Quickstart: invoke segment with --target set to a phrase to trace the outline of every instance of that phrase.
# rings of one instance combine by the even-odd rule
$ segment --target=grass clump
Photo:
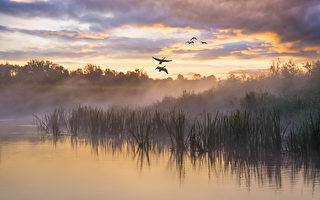
[[[320,152],[320,112],[319,112],[314,117],[311,113],[308,118],[299,126],[292,125],[288,133],[285,137],[285,146],[287,151],[289,151],[303,153]]]
[[[185,131],[188,126],[188,124],[186,118],[186,114],[182,111],[171,110],[171,111],[166,114],[163,120],[163,122],[170,137],[170,139],[172,146],[173,147],[179,150],[185,150],[186,146],[186,141]]]
[[[295,152],[320,152],[320,112],[315,115],[310,113],[309,118],[304,119],[300,122],[292,121],[289,128],[287,121],[281,116],[280,111],[276,109],[270,110],[257,110],[253,111],[243,110],[230,111],[225,113],[221,112],[214,113],[206,112],[198,116],[194,116],[181,110],[174,109],[166,111],[155,110],[144,108],[139,108],[133,109],[112,107],[106,110],[95,108],[88,106],[78,106],[70,111],[66,111],[61,108],[56,108],[52,113],[44,115],[43,120],[36,116],[38,126],[40,131],[58,136],[64,131],[68,132],[73,136],[82,136],[104,141],[110,139],[118,139],[130,141],[134,143],[140,148],[149,149],[157,145],[166,145],[170,144],[171,148],[178,151],[184,151],[188,150],[194,153],[201,153],[219,150],[233,151],[242,150],[249,152],[265,151],[280,152],[286,151]]]
[[[63,128],[66,124],[66,116],[63,108],[62,107],[56,108],[51,113],[47,114],[46,113],[42,119],[36,115],[34,115],[35,119],[36,122],[35,122],[39,130],[44,132],[53,134],[55,136],[60,136],[62,132],[62,126]]]

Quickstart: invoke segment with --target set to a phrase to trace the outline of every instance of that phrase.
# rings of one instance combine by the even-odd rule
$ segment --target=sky
[[[159,1],[155,0],[0,0],[0,63],[6,62],[18,64],[24,64],[31,59],[46,59],[62,65],[71,70],[82,67],[89,63],[121,71],[133,70],[139,68],[156,78],[176,77],[179,73],[189,77],[196,73],[207,76],[213,74],[217,76],[224,76],[231,72],[237,72],[241,71],[254,72],[268,68],[272,62],[278,59],[285,61],[292,60],[300,63],[320,58],[320,0],[163,0]],[[167,64],[169,75],[157,72],[154,68],[158,65],[151,56],[164,57],[174,60]],[[191,45],[185,43],[194,36],[209,44],[201,44],[199,41]]]

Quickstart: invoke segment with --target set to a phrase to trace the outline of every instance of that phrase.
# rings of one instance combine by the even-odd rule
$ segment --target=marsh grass
[[[303,153],[320,152],[320,112],[314,115],[310,114],[309,113],[309,118],[306,119],[308,120],[303,121],[301,125],[300,126],[294,125],[291,126],[289,132],[285,136],[285,147],[287,151],[291,151],[296,152]]]
[[[206,114],[201,115],[200,119],[197,119],[192,125],[190,131],[189,137],[189,141],[190,149],[194,152],[198,152],[202,153],[207,151],[211,151],[220,147],[221,147],[222,141],[221,120],[224,120],[223,119],[219,113],[218,113],[214,115],[210,113],[206,113]]]
[[[188,126],[186,115],[183,111],[179,110],[180,111],[172,110],[170,111],[164,115],[163,122],[170,137],[172,148],[175,148],[180,151],[185,150],[186,146],[186,138],[185,133]]]
[[[136,111],[138,112],[133,112],[130,114],[129,123],[129,132],[137,144],[140,149],[148,150],[151,146],[151,132],[152,122],[151,113],[146,111]]]
[[[223,113],[224,112],[213,113],[207,112],[195,117],[181,110],[173,109],[166,111],[155,110],[144,108],[137,108],[133,109],[117,107],[112,107],[106,110],[95,108],[88,106],[79,106],[69,111],[60,108],[54,109],[52,113],[47,114],[42,118],[35,116],[38,128],[42,132],[56,136],[60,136],[64,131],[75,137],[84,137],[91,138],[92,142],[103,146],[110,139],[133,141],[140,149],[149,150],[164,145],[170,145],[171,149],[178,151],[189,151],[198,154],[218,150],[235,151],[240,150],[250,152],[263,151],[282,152],[286,151],[293,152],[320,152],[320,111],[315,115],[310,112],[309,118],[305,118],[301,121],[293,121],[289,124],[281,118],[280,111],[276,109],[270,110],[257,110],[253,111],[243,110],[239,110]]]
[[[62,128],[66,126],[67,121],[65,112],[63,108],[62,107],[58,107],[53,110],[54,111],[48,114],[45,114],[43,118],[42,119],[36,115],[34,113],[35,121],[35,122],[37,126],[40,131],[48,133],[52,133],[55,136],[60,136],[62,132]]]
[[[258,113],[254,113],[246,111],[242,111],[238,110],[238,111],[227,113],[228,114],[218,113],[214,114],[210,113],[205,113],[198,119],[194,123],[191,127],[189,138],[190,148],[193,151],[200,152],[206,152],[221,149],[228,149],[232,148],[245,149],[248,151],[267,150],[274,151],[282,151],[282,135],[284,134],[285,130],[281,124],[279,112],[275,111],[269,112],[262,111]]]

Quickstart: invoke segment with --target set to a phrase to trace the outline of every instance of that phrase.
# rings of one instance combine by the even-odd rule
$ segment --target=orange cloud
[[[259,40],[264,41],[268,43],[271,43],[273,45],[269,49],[278,53],[299,53],[299,50],[295,49],[292,49],[294,42],[281,42],[280,38],[278,34],[273,32],[252,33],[248,34],[242,32],[244,31],[240,29],[219,29],[218,32],[222,34],[218,34],[218,39],[230,41],[250,41]]]
[[[303,48],[304,51],[314,51],[318,54],[320,55],[320,46],[311,46]]]
[[[159,24],[154,24],[150,26],[141,26],[142,29],[151,30],[157,30],[165,32],[176,32],[180,31],[191,32],[195,34],[200,34],[201,31],[199,29],[191,28],[190,26],[184,27],[172,27],[166,26],[162,24],[161,24],[157,23]]]

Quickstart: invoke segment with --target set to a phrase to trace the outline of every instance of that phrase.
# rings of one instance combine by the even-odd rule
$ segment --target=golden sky
[[[214,74],[222,77],[232,71],[246,70],[253,71],[260,69],[268,68],[272,61],[278,59],[302,62],[319,58],[320,52],[320,2],[316,0],[303,1],[299,0],[262,0],[258,2],[253,0],[165,0],[161,1],[147,0],[46,0],[0,0],[0,62],[23,64],[32,59],[43,59],[50,60],[71,69],[82,67],[88,63],[96,64],[104,68],[111,68],[121,72],[139,68],[147,72],[151,77],[166,78],[166,74],[155,71],[157,64],[151,57],[165,57],[174,61],[167,64],[169,76],[174,77],[180,73],[190,77],[194,72],[204,75]],[[188,45],[186,41],[195,36],[200,40],[194,44]],[[200,44],[201,39],[209,44]]]

